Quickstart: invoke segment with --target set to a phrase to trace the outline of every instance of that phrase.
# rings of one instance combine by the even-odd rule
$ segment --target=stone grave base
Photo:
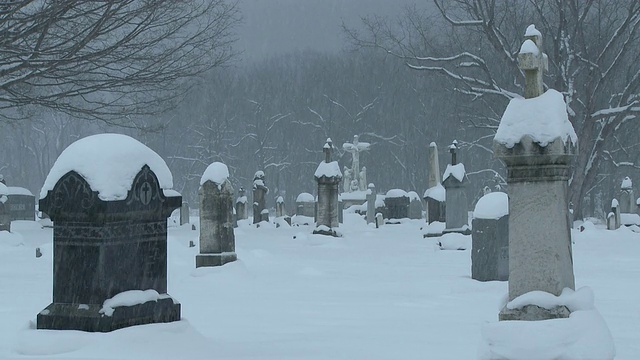
[[[534,305],[528,305],[521,308],[511,309],[503,308],[499,314],[499,320],[502,321],[516,320],[525,321],[533,321],[554,319],[565,318],[569,318],[570,312],[566,306],[557,306],[551,309],[547,309]]]
[[[53,303],[48,306],[37,315],[37,329],[62,330],[77,330],[91,332],[107,332],[131,326],[155,323],[162,323],[179,321],[181,317],[181,305],[169,297],[137,305],[116,307],[111,317],[99,312],[103,305],[93,304],[81,304]]]
[[[311,233],[315,234],[326,235],[336,237],[340,237],[341,235],[337,233],[334,229],[319,229],[317,228]]]
[[[442,232],[443,235],[449,233],[459,233],[465,235],[471,235],[472,231],[469,227],[462,227],[464,228],[446,229]]]
[[[234,252],[223,252],[225,253],[205,254],[200,254],[196,255],[196,268],[201,267],[210,267],[221,266],[227,263],[229,263],[237,260],[237,254]]]

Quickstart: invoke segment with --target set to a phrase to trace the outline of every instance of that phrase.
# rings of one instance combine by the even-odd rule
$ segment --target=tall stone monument
[[[325,160],[321,162],[315,172],[314,176],[318,184],[318,196],[317,207],[316,228],[312,233],[335,236],[339,236],[336,230],[339,226],[338,204],[339,186],[342,176],[339,165],[337,161],[331,161],[332,143],[331,139],[329,138],[323,148],[325,156]]]
[[[201,179],[199,192],[200,212],[200,252],[196,257],[196,267],[207,267],[220,266],[238,259],[235,251],[235,239],[233,227],[233,198],[234,190],[229,180],[229,171],[225,164],[218,162],[214,162],[207,167]]]
[[[256,224],[262,221],[269,221],[269,213],[267,208],[266,210],[266,195],[269,191],[265,184],[265,175],[263,171],[257,171],[254,176],[253,187],[253,223]]]
[[[365,142],[359,142],[359,135],[354,135],[353,143],[343,143],[343,149],[352,154],[352,166],[348,173],[345,169],[345,182],[351,183],[347,188],[345,184],[345,192],[362,191],[367,190],[366,173],[366,166],[360,169],[359,154],[370,149],[370,144]]]
[[[468,181],[464,164],[457,162],[457,141],[454,141],[449,148],[451,155],[451,164],[448,165],[443,176],[443,185],[446,190],[446,214],[445,218],[446,222],[444,233],[449,233],[453,232],[467,234],[471,233],[468,223],[468,206],[466,188]]]
[[[376,209],[376,200],[377,196],[374,183],[370,183],[368,186],[368,191],[366,196],[367,204],[366,220],[367,224],[375,223]]]
[[[423,198],[425,200],[427,209],[427,223],[431,223],[436,221],[441,222],[445,222],[445,213],[446,209],[445,205],[446,196],[446,192],[441,183],[440,175],[440,171],[437,146],[435,142],[431,142],[429,149],[428,188],[425,192]]]
[[[53,302],[37,315],[37,329],[78,330],[96,332],[106,332],[133,325],[175,321],[180,319],[180,305],[167,294],[167,219],[182,203],[181,195],[172,190],[172,175],[163,159],[149,148],[128,136],[116,134],[101,134],[80,139],[64,150],[50,171],[41,190],[39,208],[48,214],[53,222]]]
[[[625,177],[622,182],[621,185],[619,197],[620,199],[620,213],[634,213],[636,207],[632,181],[630,177]]]
[[[564,288],[575,289],[573,269],[570,228],[568,212],[568,181],[570,173],[569,165],[577,149],[577,137],[567,115],[566,106],[562,94],[551,89],[543,94],[542,73],[547,67],[546,55],[542,50],[542,36],[532,24],[528,29],[518,57],[520,66],[526,75],[525,99],[512,98],[504,113],[494,139],[494,154],[506,164],[509,202],[509,301],[531,291],[541,291],[559,296]],[[570,312],[565,305],[547,309],[533,305],[526,305],[515,309],[503,308],[499,316],[499,320],[539,320],[568,317]]]

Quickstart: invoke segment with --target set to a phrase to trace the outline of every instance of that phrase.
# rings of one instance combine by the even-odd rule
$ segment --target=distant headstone
[[[229,180],[229,171],[225,164],[218,162],[214,162],[207,167],[201,179],[199,192],[200,206],[200,252],[196,257],[196,267],[207,267],[220,266],[238,259],[235,250],[235,239],[233,227],[233,213],[234,205],[233,201],[234,191]]]
[[[445,222],[446,203],[445,188],[441,185],[438,155],[438,151],[436,143],[432,142],[429,147],[428,189],[424,193],[423,199],[425,200],[427,210],[427,223],[430,224],[436,221],[441,222]]]
[[[509,240],[508,213],[509,209],[507,194],[502,192],[492,192],[480,198],[475,207],[472,223],[472,247],[471,260],[472,266],[471,271],[473,279],[481,281],[493,281],[495,280],[504,281],[508,280],[509,274],[509,260],[508,256]]]
[[[382,213],[376,213],[375,220],[376,228],[378,228],[384,225],[384,218]]]
[[[625,177],[622,182],[620,191],[619,195],[620,201],[620,213],[634,213],[636,208],[634,192],[633,193],[632,181],[629,177]]]
[[[42,257],[42,253],[40,248],[38,246],[36,249],[36,258],[38,258]]]
[[[167,294],[167,219],[182,203],[181,196],[171,189],[172,176],[164,160],[149,148],[128,136],[113,134],[102,134],[87,137],[77,141],[64,150],[49,173],[40,194],[39,208],[49,214],[53,223],[53,302],[37,315],[37,328],[105,332],[134,325],[180,320],[180,305]],[[130,298],[127,304],[119,304],[117,298]],[[133,290],[144,292],[145,297],[138,297]]]
[[[367,223],[375,223],[376,207],[376,196],[375,185],[371,182],[368,186],[368,192],[366,196],[367,206],[366,219]]]
[[[265,175],[263,171],[257,171],[254,176],[253,187],[253,223],[256,224],[262,221],[269,221],[269,213],[267,208],[266,210],[266,195],[269,190],[265,184]]]
[[[246,196],[245,193],[246,192],[244,188],[240,187],[238,194],[238,198],[236,199],[235,206],[235,212],[237,220],[242,220],[247,219],[247,207],[246,205],[248,201]]]
[[[410,199],[408,217],[411,219],[422,219],[422,215],[423,209],[422,202],[420,198],[416,192],[412,191],[407,193]]]
[[[527,30],[527,39],[520,50],[519,61],[526,77],[525,99],[512,99],[504,113],[494,139],[494,154],[506,164],[509,201],[509,301],[531,291],[540,291],[559,296],[564,288],[575,289],[568,208],[568,183],[570,172],[569,165],[576,152],[578,139],[568,117],[563,95],[552,89],[542,94],[542,71],[545,67],[546,56],[542,51],[542,35],[531,25]],[[513,309],[503,308],[499,316],[499,320],[542,320],[569,316],[569,309],[563,305],[548,310],[532,304]]]
[[[338,205],[339,185],[342,178],[342,174],[337,161],[331,161],[332,144],[331,139],[328,139],[323,149],[325,156],[325,160],[319,164],[314,175],[318,185],[318,196],[317,207],[316,228],[312,233],[335,236],[339,236],[336,230],[339,226],[338,215],[339,208]]]
[[[338,221],[340,224],[344,223],[344,204],[339,194],[338,197]]]
[[[11,218],[6,205],[8,198],[7,196],[8,190],[4,183],[0,183],[0,231],[10,231]]]
[[[7,196],[8,200],[4,203],[12,221],[17,220],[35,221],[35,196],[27,189],[20,187],[15,187],[9,186],[7,189]]]
[[[183,201],[180,210],[180,225],[188,224],[190,220],[189,218],[190,216],[189,211],[190,213],[189,205],[188,203]]]
[[[389,220],[388,223],[393,224],[398,222],[398,220],[408,218],[409,212],[409,206],[410,202],[409,197],[406,191],[399,189],[392,189],[387,192],[384,200],[386,209],[386,215]]]
[[[607,216],[607,228],[610,230],[615,230],[621,227],[621,216],[619,203],[617,199],[613,199],[611,203],[611,211]]]
[[[471,234],[468,224],[468,207],[466,188],[468,181],[464,165],[457,162],[457,141],[454,141],[449,148],[451,155],[451,164],[448,165],[443,176],[443,185],[446,190],[446,214],[445,218],[446,226],[444,233],[455,232],[465,234]]]
[[[315,217],[315,199],[313,195],[309,193],[300,193],[296,199],[296,215],[303,216],[311,217]]]
[[[281,217],[286,216],[285,205],[284,199],[282,196],[278,196],[276,200],[276,217]]]

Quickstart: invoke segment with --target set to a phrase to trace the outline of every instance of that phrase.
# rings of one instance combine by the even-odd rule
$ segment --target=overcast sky
[[[243,57],[249,60],[259,60],[265,57],[295,50],[312,49],[322,51],[338,51],[344,47],[344,40],[340,27],[343,21],[347,24],[357,26],[362,16],[369,15],[398,16],[407,4],[424,3],[429,0],[274,0],[240,0],[240,6],[243,16],[243,25],[238,29],[239,35],[238,49],[245,51]]]

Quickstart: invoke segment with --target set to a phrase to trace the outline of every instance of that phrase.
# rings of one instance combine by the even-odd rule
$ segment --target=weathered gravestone
[[[8,199],[7,195],[8,191],[7,187],[4,183],[0,183],[0,231],[10,231],[11,219],[7,209],[6,203]]]
[[[51,169],[40,194],[39,208],[49,214],[53,222],[53,302],[37,315],[37,329],[69,329],[97,332],[105,332],[133,325],[180,320],[180,305],[167,294],[167,217],[182,204],[181,197],[172,189],[172,176],[164,160],[149,148],[128,136],[116,134],[102,134],[87,137],[77,141],[64,150]]]
[[[384,202],[385,203],[386,211],[385,212],[388,219],[387,224],[398,224],[400,219],[408,218],[409,206],[410,202],[409,197],[406,191],[399,189],[390,189],[386,194]]]
[[[297,196],[296,201],[296,215],[301,216],[311,217],[315,217],[315,213],[316,209],[315,199],[313,195],[305,192],[306,193],[301,193]]]
[[[631,213],[635,212],[636,205],[635,204],[635,199],[632,185],[632,181],[629,177],[625,177],[622,182],[620,191],[619,195],[620,201],[620,213]]]
[[[411,191],[407,193],[410,199],[408,217],[411,219],[422,219],[422,213],[423,209],[422,202],[419,196],[415,191]]]
[[[266,195],[269,191],[265,184],[265,175],[263,171],[257,171],[254,176],[253,187],[253,223],[256,224],[264,221],[269,222],[269,212],[266,208]]]
[[[180,225],[188,224],[190,220],[189,218],[190,216],[190,212],[189,205],[188,203],[183,201],[181,206],[180,209]]]
[[[448,165],[443,175],[443,185],[446,190],[446,214],[445,219],[446,225],[444,233],[448,233],[455,232],[465,234],[471,234],[468,224],[468,207],[466,188],[468,181],[464,165],[457,162],[457,141],[454,141],[449,148],[451,155],[451,164]]]
[[[566,106],[562,94],[552,89],[543,94],[542,81],[542,72],[546,67],[546,56],[542,51],[542,36],[532,25],[527,31],[527,40],[523,43],[519,56],[519,63],[526,77],[525,99],[512,99],[504,113],[494,139],[494,154],[507,165],[509,193],[509,301],[531,291],[540,291],[559,296],[564,288],[575,289],[568,210],[568,181],[570,173],[569,164],[576,152],[577,137],[567,115]],[[556,306],[549,310],[532,304],[515,308],[505,307],[500,313],[499,320],[539,320],[568,317],[570,312],[566,306]]]
[[[368,192],[366,196],[367,206],[366,219],[367,223],[375,223],[376,209],[376,203],[377,195],[375,189],[375,185],[371,182],[368,186]]]
[[[196,267],[207,267],[220,266],[238,259],[235,250],[235,239],[233,227],[233,197],[234,191],[229,180],[229,171],[225,164],[218,162],[214,162],[207,167],[201,179],[199,192],[200,206],[200,252],[196,257]]]
[[[286,216],[285,204],[284,199],[282,196],[278,196],[276,199],[276,217],[282,217]]]
[[[608,213],[607,218],[607,226],[608,230],[615,230],[621,227],[621,216],[619,203],[617,199],[613,199],[611,203],[611,211]]]
[[[481,281],[492,281],[497,280],[504,281],[508,280],[509,272],[509,267],[508,248],[509,244],[508,211],[508,197],[506,193],[500,192],[493,192],[485,195],[479,199],[474,210],[472,224],[472,247],[471,258],[472,266],[471,271],[473,279]]]
[[[342,178],[342,174],[337,161],[331,161],[332,143],[330,137],[324,146],[325,160],[319,164],[314,174],[314,176],[318,184],[318,195],[317,210],[316,227],[312,233],[316,234],[339,236],[336,230],[339,226],[338,215],[338,203],[339,185]]]
[[[434,222],[445,222],[446,200],[446,192],[440,181],[440,172],[437,146],[435,142],[432,142],[429,147],[429,158],[428,181],[428,188],[425,192],[423,198],[425,201],[427,209],[427,223],[430,224]]]
[[[238,198],[236,199],[235,206],[235,212],[237,220],[242,220],[247,219],[247,207],[246,205],[248,201],[246,196],[245,193],[245,189],[242,187],[240,187],[239,192]]]
[[[12,221],[15,220],[22,220],[35,221],[35,196],[27,189],[20,187],[7,186],[7,200],[5,204],[7,210]]]

